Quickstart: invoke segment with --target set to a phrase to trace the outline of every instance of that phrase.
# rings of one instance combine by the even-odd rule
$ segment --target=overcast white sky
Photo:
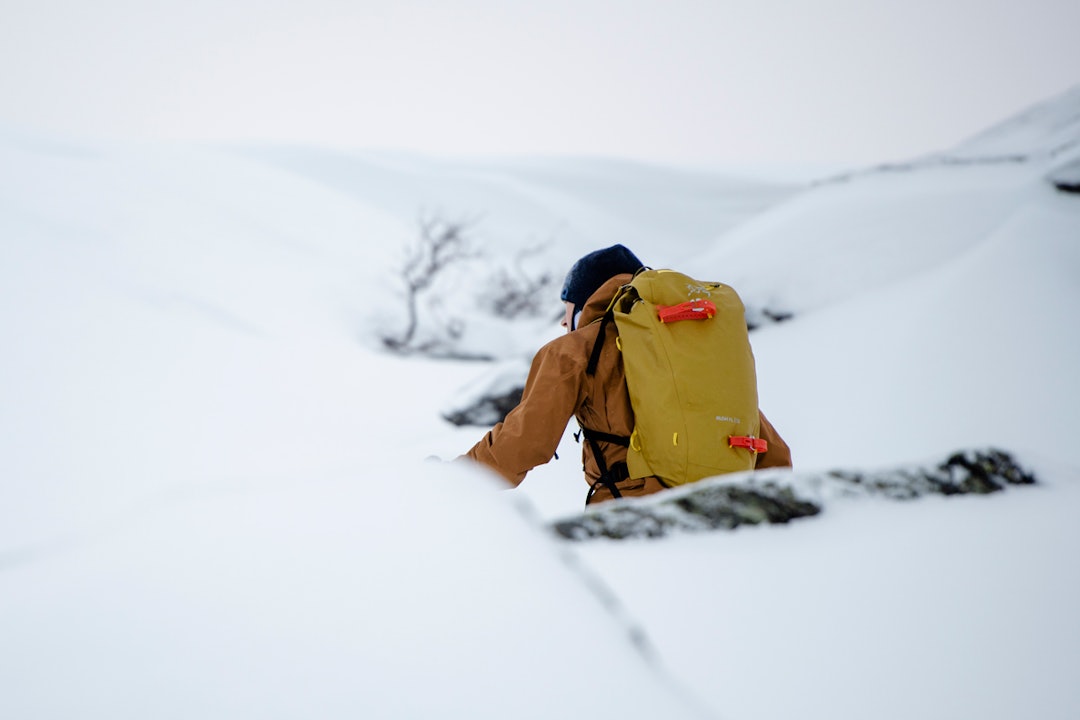
[[[1080,0],[546,0],[540,3],[499,0],[0,0],[0,123],[77,135],[293,141],[347,147],[397,148],[440,153],[538,153],[603,154],[667,162],[720,163],[883,162],[946,147],[1031,104],[1080,83]]]

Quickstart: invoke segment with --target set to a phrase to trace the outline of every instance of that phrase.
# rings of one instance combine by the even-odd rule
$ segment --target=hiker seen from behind
[[[624,497],[641,496],[724,473],[791,465],[791,450],[758,408],[756,373],[741,301],[733,289],[721,283],[700,281],[675,271],[647,269],[627,247],[616,245],[590,253],[576,262],[567,274],[561,296],[566,308],[562,324],[568,333],[544,345],[534,357],[520,403],[463,456],[495,471],[516,487],[531,469],[552,459],[571,416],[580,426],[584,475],[589,486],[586,504]]]

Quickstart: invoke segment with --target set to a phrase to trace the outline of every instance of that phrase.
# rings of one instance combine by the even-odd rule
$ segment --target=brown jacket
[[[578,329],[550,342],[540,349],[534,357],[520,404],[465,454],[468,458],[489,466],[514,486],[520,484],[529,470],[550,460],[556,451],[570,417],[574,415],[583,428],[628,438],[635,426],[620,353],[615,344],[615,332],[606,332],[595,375],[586,375],[586,367],[599,331],[599,323],[589,324],[603,315],[619,287],[630,281],[631,275],[619,275],[610,279],[589,298],[578,322]],[[762,414],[760,435],[768,442],[769,451],[758,455],[756,468],[791,465],[790,449]],[[602,474],[588,442],[583,444],[583,466],[587,482],[595,488],[587,501],[594,502],[613,498],[611,491],[595,483]],[[649,494],[665,488],[656,478],[622,480],[617,485],[621,495],[632,496]],[[601,442],[600,447],[608,468],[625,461],[627,449],[617,444]]]

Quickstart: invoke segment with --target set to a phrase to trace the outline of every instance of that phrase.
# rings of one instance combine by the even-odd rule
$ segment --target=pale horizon
[[[898,6],[849,0],[810,0],[799,4],[758,2],[555,0],[542,6],[486,0],[406,1],[223,2],[166,0],[147,7],[109,0],[89,6],[65,0],[5,2],[0,29],[0,124],[69,136],[117,139],[287,143],[448,155],[587,155],[692,165],[859,164],[895,160],[947,148],[1039,101],[1054,97],[1080,82],[1080,53],[1074,37],[1080,6],[1063,0],[916,2]]]

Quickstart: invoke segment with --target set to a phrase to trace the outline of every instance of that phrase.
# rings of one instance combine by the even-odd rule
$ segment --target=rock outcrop
[[[928,495],[986,494],[1000,491],[1011,485],[1030,485],[1036,482],[1034,475],[1021,467],[1009,453],[994,449],[958,451],[940,463],[930,466],[908,466],[873,472],[839,470],[822,473],[802,473],[786,471],[761,471],[714,478],[644,498],[611,501],[586,510],[583,515],[554,522],[552,528],[558,535],[571,540],[649,538],[662,537],[676,533],[734,529],[742,525],[776,524],[819,514],[829,501],[844,497],[876,496],[896,500],[910,500]]]

